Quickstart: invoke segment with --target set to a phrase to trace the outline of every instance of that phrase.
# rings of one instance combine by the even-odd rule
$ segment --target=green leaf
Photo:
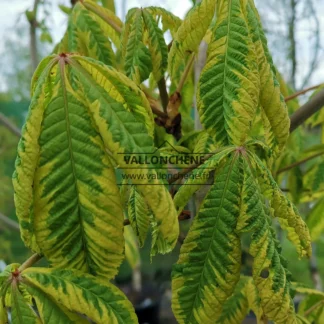
[[[296,322],[295,314],[292,300],[290,296],[290,275],[286,268],[286,262],[281,255],[281,249],[278,241],[276,240],[274,231],[271,226],[270,211],[266,204],[250,163],[247,159],[243,159],[244,178],[242,192],[242,202],[240,219],[237,230],[238,234],[246,232],[252,232],[251,243],[249,252],[254,257],[253,268],[253,278],[259,294],[263,311],[268,319],[279,323],[290,322]]]
[[[102,34],[110,39],[118,49],[120,45],[120,38],[121,30],[123,26],[123,22],[118,18],[114,12],[113,8],[105,8],[101,6],[90,0],[84,0],[83,3],[86,8],[93,14],[92,16],[100,26]],[[112,5],[109,7],[113,7]]]
[[[176,77],[178,70],[184,60],[191,54],[196,52],[215,14],[215,0],[203,0],[193,8],[186,17],[179,28],[173,40],[169,55],[168,68],[172,79]]]
[[[22,272],[22,276],[24,285],[30,286],[34,289],[40,290],[41,294],[46,294],[47,298],[59,305],[58,311],[64,304],[64,309],[80,314],[84,314],[92,321],[98,323],[130,323],[138,323],[132,304],[127,299],[121,291],[106,280],[104,281],[89,275],[83,274],[75,270],[63,270],[39,268],[30,268]],[[49,312],[52,310],[46,307],[50,305],[46,300],[44,306],[44,311]],[[45,301],[38,299],[42,303]],[[32,322],[23,322],[27,324]]]
[[[233,324],[242,323],[248,314],[249,313],[249,309],[248,294],[247,287],[249,283],[249,279],[245,277],[241,277],[240,280],[236,286],[233,294],[229,297],[224,305],[222,313],[217,322],[217,323],[222,324]]]
[[[115,55],[112,48],[111,43],[106,35],[102,31],[101,25],[98,23],[98,19],[95,15],[85,8],[81,2],[78,2],[74,7],[73,11],[70,18],[68,30],[69,30],[69,52],[78,53],[98,60],[108,65],[115,66]]]
[[[71,86],[69,67],[62,61],[51,69],[45,69],[36,88],[18,152],[16,171],[14,180],[17,214],[22,228],[25,241],[29,247],[33,245],[34,235],[40,249],[52,266],[63,268],[74,268],[110,278],[114,277],[123,259],[123,213],[114,171],[100,134],[97,129],[83,98],[77,96]],[[51,84],[47,83],[50,76],[54,76]],[[27,221],[29,210],[33,218]],[[33,204],[26,205],[28,197]]]
[[[152,64],[152,58],[149,49],[144,45],[143,41],[143,37],[144,33],[143,31],[144,27],[142,13],[142,9],[138,9],[134,15],[134,19],[130,28],[130,32],[127,43],[125,61],[125,67],[126,75],[136,83],[139,84],[148,78],[151,71],[153,67]]]
[[[150,6],[144,9],[152,14],[150,15],[157,16],[158,21],[161,16],[162,20],[163,32],[166,32],[168,29],[170,32],[172,37],[174,38],[176,33],[182,22],[182,20],[178,17],[163,8]]]
[[[276,77],[277,72],[274,66],[271,55],[268,48],[266,39],[257,10],[254,4],[253,0],[243,0],[243,8],[250,31],[250,36],[254,44],[259,73],[260,91],[260,103],[270,127],[271,136],[267,135],[270,140],[270,145],[273,150],[277,152],[282,150],[289,136],[289,122],[288,110],[283,97],[281,94],[280,85]]]
[[[309,231],[305,223],[294,204],[290,202],[280,189],[278,185],[273,178],[270,171],[265,167],[260,159],[256,155],[252,155],[251,160],[255,163],[258,180],[263,188],[263,191],[266,197],[270,200],[270,204],[274,212],[274,217],[278,218],[278,220],[282,228],[287,231],[287,237],[295,246],[299,255],[302,257],[311,255],[311,241]]]
[[[324,230],[324,217],[323,213],[324,209],[324,200],[323,198],[319,200],[318,200],[316,204],[312,208],[306,219],[307,224],[310,232],[310,234],[312,241],[318,241],[321,236]]]
[[[66,6],[61,4],[58,5],[58,6],[62,12],[68,15],[70,15],[72,11],[72,8]]]
[[[254,47],[250,38],[248,29],[242,9],[240,0],[228,0],[217,3],[217,20],[213,30],[212,42],[209,46],[207,62],[203,70],[199,81],[198,94],[198,108],[202,123],[207,131],[209,132],[219,145],[241,145],[247,140],[257,108],[259,100],[259,78]]]
[[[50,324],[64,323],[65,324],[88,324],[89,322],[85,319],[81,317],[77,314],[70,311],[57,301],[55,303],[54,299],[47,295],[42,291],[38,289],[31,286],[26,286],[26,288],[33,297],[35,301],[37,308],[38,313],[43,323]]]
[[[159,178],[154,168],[144,164],[140,164],[130,167],[125,160],[125,155],[145,154],[149,155],[157,151],[153,147],[153,142],[146,129],[144,124],[137,119],[123,107],[123,105],[108,95],[104,88],[106,83],[106,79],[98,77],[97,71],[103,69],[107,70],[110,68],[101,66],[97,67],[89,64],[82,64],[83,57],[73,56],[69,60],[74,68],[74,73],[79,81],[78,87],[79,95],[88,94],[84,98],[87,106],[91,108],[93,120],[100,133],[105,145],[121,169],[132,178],[133,184],[137,186],[139,192],[144,198],[157,221],[159,232],[164,241],[164,249],[157,249],[161,253],[166,253],[171,251],[176,244],[179,232],[179,226],[176,211],[171,197],[167,189]]]
[[[210,177],[210,173],[213,172],[234,149],[233,146],[229,148],[225,148],[221,150],[208,159],[200,166],[196,168],[190,173],[188,177],[184,183],[179,189],[176,194],[174,198],[174,203],[178,211],[181,212],[189,201],[195,192],[199,189],[206,184]]]
[[[11,317],[12,315],[12,324],[24,324],[28,323],[33,324],[41,324],[41,322],[34,310],[33,310],[31,305],[28,305],[26,301],[18,289],[16,285],[17,284],[12,284],[11,294],[12,300],[11,302],[12,306]]]
[[[127,261],[132,269],[134,269],[140,265],[140,255],[136,236],[131,226],[125,226],[124,234],[125,240],[125,256]]]
[[[157,82],[161,80],[167,68],[168,62],[168,49],[164,39],[163,33],[160,29],[157,23],[151,14],[144,8],[142,12],[145,25],[146,30],[147,28],[148,34],[148,44],[152,59],[153,74]]]
[[[98,83],[109,96],[120,102],[127,111],[131,112],[138,122],[144,124],[150,136],[153,137],[154,127],[154,119],[150,105],[145,95],[136,84],[122,73],[97,61],[82,57],[83,56],[75,56],[81,66],[90,73],[92,78]]]
[[[214,184],[205,198],[198,214],[195,218],[184,243],[181,247],[179,259],[172,272],[172,289],[173,293],[172,308],[178,322],[187,324],[196,323],[211,323],[217,320],[228,297],[232,295],[240,276],[241,256],[241,248],[240,239],[235,232],[236,224],[240,210],[240,194],[241,170],[241,158],[233,152],[231,157],[223,168],[217,171]]]
[[[0,324],[6,324],[10,323],[8,321],[8,315],[6,307],[5,307],[2,299],[0,296]]]
[[[128,203],[128,217],[130,221],[132,227],[138,238],[140,247],[143,247],[146,238],[150,223],[150,213],[147,205],[144,199],[137,190],[135,186],[131,187],[130,195]]]

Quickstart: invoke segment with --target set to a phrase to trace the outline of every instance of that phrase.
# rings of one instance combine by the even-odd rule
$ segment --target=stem
[[[165,113],[167,110],[167,108],[169,100],[169,96],[167,91],[166,84],[164,77],[158,82],[158,86],[161,100],[163,109]]]
[[[107,15],[106,15],[104,11],[100,10],[98,10],[98,8],[94,6],[90,3],[88,2],[83,3],[83,4],[87,9],[91,11],[97,15],[101,18],[108,24],[119,34],[123,33],[122,32],[122,27],[121,27]]]
[[[181,92],[186,81],[190,71],[194,62],[195,56],[195,54],[193,53],[186,66],[180,81],[179,82],[178,86],[176,90],[176,92],[181,93]]]
[[[324,90],[322,90],[316,94],[312,99],[301,107],[294,113],[290,116],[291,123],[290,128],[290,133],[292,132],[299,126],[324,106]]]
[[[276,173],[277,175],[284,172],[289,170],[306,162],[312,159],[320,156],[324,154],[324,150],[323,152],[317,153],[313,155],[301,160],[294,163],[283,168],[278,170]]]
[[[11,228],[19,232],[20,232],[20,227],[18,223],[12,220],[7,216],[3,214],[0,211],[0,221],[2,221],[6,225]]]
[[[314,90],[324,85],[323,83],[316,85],[297,92],[291,95],[286,97],[285,100],[285,102],[287,102],[294,99],[299,96],[304,94],[312,90]]]
[[[15,126],[10,120],[1,113],[0,114],[0,124],[4,125],[7,129],[9,129],[12,133],[18,137],[21,137],[21,133],[20,129]]]
[[[21,272],[26,269],[32,266],[40,260],[41,260],[43,256],[38,254],[33,254],[30,258],[25,261],[19,268],[18,270]]]

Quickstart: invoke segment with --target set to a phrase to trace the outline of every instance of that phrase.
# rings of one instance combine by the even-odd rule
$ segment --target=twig
[[[43,256],[38,254],[33,254],[30,258],[23,263],[23,264],[17,269],[21,272],[26,269],[32,266],[40,260],[41,260]]]
[[[4,125],[7,129],[9,129],[12,133],[18,137],[21,137],[21,133],[20,129],[13,124],[10,120],[1,113],[0,114],[0,124]]]
[[[316,85],[305,89],[297,92],[291,95],[286,97],[285,100],[285,102],[287,102],[296,98],[299,96],[304,94],[312,90],[314,90],[324,85],[323,83]]]
[[[0,214],[0,221],[2,221],[4,223],[9,227],[19,232],[20,232],[20,227],[18,223],[12,220],[7,216],[1,213]]]
[[[180,81],[179,82],[178,86],[176,90],[176,92],[181,93],[181,92],[186,81],[193,64],[195,57],[195,53],[192,53],[191,57],[190,57],[188,62],[186,66]]]
[[[324,150],[323,152],[317,153],[313,155],[301,160],[291,164],[278,170],[276,173],[277,175],[284,172],[289,170],[302,164],[314,158],[318,157],[322,155],[324,155]]]
[[[291,122],[290,129],[290,133],[292,132],[299,126],[324,106],[324,90],[322,90],[316,94],[312,99],[301,107],[294,113],[292,114],[290,118]]]
[[[166,112],[169,100],[169,97],[166,86],[165,78],[163,77],[158,83],[158,85],[161,101],[164,112]]]

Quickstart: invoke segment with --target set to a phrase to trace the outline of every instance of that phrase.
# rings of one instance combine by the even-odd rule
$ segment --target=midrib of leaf
[[[231,10],[232,0],[228,0],[228,18],[227,31],[225,48],[225,52],[224,71],[224,77],[222,90],[223,94],[222,93],[223,99],[222,97],[222,102],[224,102],[225,96],[224,94],[225,92],[227,80],[227,76],[228,66],[227,67],[228,61],[228,51],[230,34],[230,30],[231,18],[232,18],[231,14]],[[224,115],[225,110],[223,110],[223,117],[226,124],[226,122],[225,113]],[[226,135],[227,140],[228,142],[228,135]],[[225,127],[225,131],[226,133],[226,129]]]
[[[99,85],[93,80],[88,71],[85,70],[79,63],[72,59],[69,59],[69,63],[80,72],[89,83],[96,88],[101,88],[101,86]],[[111,110],[112,114],[117,118],[121,127],[125,133],[129,134],[129,132],[126,127],[125,129],[124,123],[120,118],[116,112],[112,109]],[[109,105],[111,105],[111,103],[107,100],[105,96],[102,96],[103,100]],[[134,141],[136,144],[137,147],[138,145],[137,143],[134,139]],[[139,121],[134,117],[140,124],[141,122]],[[144,123],[143,126],[144,127],[145,127]],[[101,92],[101,90],[98,91]]]
[[[66,128],[68,140],[69,149],[71,164],[72,171],[75,185],[75,189],[77,193],[78,211],[78,215],[80,227],[81,235],[82,245],[84,248],[85,257],[87,261],[87,266],[89,267],[90,262],[89,261],[88,251],[86,242],[84,238],[85,237],[83,220],[80,214],[80,202],[79,195],[78,180],[76,174],[74,158],[72,148],[71,134],[70,127],[70,123],[68,107],[67,93],[65,83],[65,62],[62,58],[59,62],[60,72],[61,76],[62,88],[63,95],[64,109],[66,117]]]
[[[203,266],[203,270],[199,278],[199,284],[197,290],[198,292],[201,288],[201,281],[203,274],[205,270],[206,263],[209,258],[212,242],[213,242],[219,220],[219,215],[222,210],[223,205],[225,196],[229,182],[230,177],[233,167],[234,164],[238,156],[238,152],[235,152],[230,165],[227,175],[222,196],[221,202],[220,202],[218,211],[217,216],[215,216],[216,220],[211,239],[208,248],[205,260]],[[197,294],[198,296],[197,292],[194,300],[192,309],[194,309],[197,302]],[[190,316],[189,322],[187,323],[190,323],[193,318],[193,311],[191,311]]]

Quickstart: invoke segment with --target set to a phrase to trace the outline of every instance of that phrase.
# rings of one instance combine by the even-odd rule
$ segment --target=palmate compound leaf
[[[28,117],[23,132],[18,151],[14,181],[16,207],[22,230],[23,241],[34,250],[34,239],[27,236],[34,235],[39,248],[53,266],[75,268],[111,278],[116,274],[119,266],[123,259],[123,214],[114,172],[100,135],[97,130],[87,107],[70,86],[68,67],[61,64],[50,64],[41,75],[32,100]]]
[[[255,313],[260,320],[263,316],[278,323],[297,323],[290,292],[290,275],[286,268],[286,262],[281,255],[280,244],[276,239],[271,220],[273,214],[280,219],[282,227],[288,230],[288,236],[296,246],[301,256],[310,254],[311,250],[308,231],[303,221],[292,204],[280,193],[273,194],[273,187],[265,184],[273,180],[268,172],[263,173],[262,178],[259,172],[261,165],[266,170],[261,161],[248,149],[252,143],[248,143],[245,147],[237,147],[215,170],[215,182],[205,198],[181,249],[178,264],[174,267],[173,276],[173,309],[177,319],[181,323],[200,323],[201,319],[207,323],[214,323],[221,315],[227,298],[231,296],[238,278],[233,270],[234,259],[240,259],[240,236],[248,232],[251,236],[250,254],[254,257],[253,272],[253,280],[256,286],[249,284],[249,306]],[[282,210],[275,207],[271,208],[274,200]],[[232,165],[232,172],[228,172]]]
[[[255,50],[259,73],[260,91],[260,104],[269,125],[269,132],[272,133],[266,136],[270,142],[268,143],[274,151],[277,152],[282,150],[289,136],[289,121],[288,110],[283,97],[280,91],[280,85],[276,76],[277,72],[275,68],[267,45],[267,41],[262,26],[261,21],[253,0],[241,0],[242,7],[249,30],[249,35],[253,42]]]
[[[169,55],[168,64],[168,69],[172,79],[176,78],[180,66],[191,53],[195,53],[197,51],[200,44],[205,35],[208,28],[214,16],[215,0],[202,0],[201,3],[195,5],[195,7],[191,10],[178,29],[173,40]]]
[[[179,259],[172,272],[172,287],[173,293],[172,308],[178,322],[187,324],[198,323],[214,323],[220,315],[224,303],[233,292],[240,276],[241,242],[235,230],[240,210],[240,186],[242,174],[241,169],[242,158],[234,151],[224,166],[216,173],[215,182],[204,200],[198,214],[195,218],[187,236],[181,248]]]
[[[100,77],[98,73],[101,69],[107,70],[110,69],[101,65],[97,68],[92,65],[86,64],[81,57],[75,56],[78,62],[70,60],[75,70],[75,74],[80,76],[80,93],[88,93],[85,98],[87,105],[91,106],[94,120],[102,136],[104,143],[121,169],[131,177],[139,192],[144,198],[156,221],[160,239],[164,242],[155,251],[159,253],[166,253],[171,251],[177,242],[179,227],[176,211],[170,195],[167,189],[159,178],[154,168],[149,167],[145,164],[137,164],[131,167],[125,160],[125,155],[132,156],[139,154],[149,155],[157,150],[153,147],[152,137],[148,134],[144,124],[134,116],[117,104],[112,97],[107,97],[104,91],[105,87],[105,79]],[[117,132],[109,126],[114,123],[110,121],[115,121],[115,125],[119,127]],[[111,106],[115,114],[105,108],[107,104]],[[93,83],[93,78],[95,81],[95,87]]]
[[[127,299],[125,295],[116,287],[105,280],[104,281],[90,275],[84,274],[76,270],[65,270],[38,268],[30,268],[21,272],[18,279],[19,285],[14,280],[11,285],[12,307],[12,316],[13,324],[41,323],[52,324],[62,323],[67,324],[71,323],[80,324],[84,324],[90,321],[100,324],[112,323],[117,324],[131,324],[138,323],[132,304]],[[21,290],[27,290],[33,298],[35,303],[32,305],[23,298]],[[35,311],[35,306],[37,309],[37,314]]]
[[[153,148],[152,139],[143,123],[137,116],[126,109],[124,99],[114,91],[109,92],[110,87],[109,74],[116,77],[118,73],[92,60],[77,56],[60,55],[53,58],[40,76],[32,101],[28,117],[19,146],[14,181],[16,207],[24,242],[34,250],[43,252],[52,266],[63,268],[74,268],[110,278],[115,275],[123,258],[124,241],[123,236],[123,213],[114,170],[110,162],[111,157],[106,150],[110,152],[121,167],[126,166],[123,153],[147,152]],[[158,179],[155,178],[146,185],[138,185],[139,189],[158,221],[158,228],[165,243],[165,249],[159,252],[165,253],[171,250],[176,243],[178,232],[177,215],[168,191]],[[126,170],[126,172],[140,174],[155,174],[155,170],[148,170],[142,165],[136,170]],[[144,108],[139,103],[137,110],[145,112]],[[129,79],[129,88],[134,87]],[[72,73],[73,77],[73,88],[71,80]]]
[[[213,29],[212,42],[209,44],[207,62],[203,70],[199,81],[197,101],[201,121],[207,131],[211,134],[218,144],[223,145],[242,145],[248,137],[259,101],[259,77],[254,46],[249,36],[249,32],[243,12],[240,0],[225,0],[216,3],[217,20]]]

